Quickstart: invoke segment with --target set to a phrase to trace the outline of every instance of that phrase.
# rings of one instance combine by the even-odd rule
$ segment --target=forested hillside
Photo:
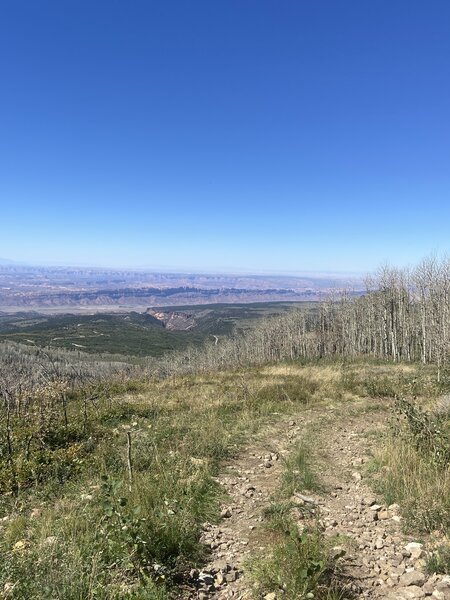
[[[295,311],[275,319],[266,320],[243,336],[236,336],[223,342],[219,347],[207,346],[200,351],[194,350],[178,356],[178,363],[173,356],[165,364],[166,370],[192,369],[251,364],[274,360],[341,357],[352,358],[360,356],[397,361],[417,361],[442,365],[448,356],[450,320],[450,260],[427,259],[414,269],[381,268],[376,275],[366,278],[367,288],[365,295],[360,296],[344,293],[321,303],[318,311]]]
[[[0,341],[10,341],[32,346],[56,350],[61,349],[76,350],[95,355],[107,354],[121,355],[128,361],[131,357],[160,356],[165,353],[195,345],[199,345],[206,340],[229,335],[236,330],[245,331],[261,318],[284,314],[298,307],[308,311],[315,307],[318,303],[263,302],[244,304],[221,304],[150,308],[141,313],[133,311],[109,313],[101,312],[90,314],[42,314],[38,312],[0,313]]]

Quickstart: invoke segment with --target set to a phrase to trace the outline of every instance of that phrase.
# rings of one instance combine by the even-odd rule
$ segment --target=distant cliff
[[[27,308],[93,306],[146,306],[194,304],[251,302],[258,301],[300,301],[317,300],[324,297],[324,292],[315,290],[298,291],[289,289],[278,289],[210,288],[188,287],[183,286],[164,288],[150,287],[86,290],[58,290],[42,291],[42,289],[25,290],[15,289],[0,289],[0,307],[7,307],[11,306]]]

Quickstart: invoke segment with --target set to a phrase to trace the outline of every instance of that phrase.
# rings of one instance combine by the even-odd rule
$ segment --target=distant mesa
[[[90,309],[95,311],[114,310],[145,310],[149,307],[158,307],[213,304],[221,303],[232,304],[240,303],[289,301],[298,302],[322,300],[329,292],[353,286],[347,282],[323,278],[313,278],[285,276],[245,276],[218,274],[214,275],[178,273],[160,273],[60,267],[39,267],[25,266],[8,259],[0,259],[0,310],[44,310],[48,312],[63,310],[82,311]],[[186,329],[196,325],[190,316],[174,313],[154,317],[168,329]]]

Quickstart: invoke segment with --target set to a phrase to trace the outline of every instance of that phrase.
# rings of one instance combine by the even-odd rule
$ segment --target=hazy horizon
[[[118,270],[132,272],[171,274],[216,275],[227,275],[241,277],[250,276],[259,277],[283,277],[320,279],[322,277],[340,278],[345,277],[355,279],[359,279],[368,273],[362,272],[317,271],[304,270],[292,271],[285,271],[281,270],[275,271],[239,269],[240,268],[206,269],[189,269],[181,267],[165,267],[164,265],[128,266],[101,265],[93,263],[68,263],[58,262],[38,263],[31,261],[19,261],[4,257],[0,257],[0,268],[5,267],[54,268],[60,269],[69,268],[74,268],[100,270],[113,271]]]

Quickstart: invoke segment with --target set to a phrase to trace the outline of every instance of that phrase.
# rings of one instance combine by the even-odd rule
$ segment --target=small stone
[[[390,511],[384,510],[380,510],[378,514],[378,519],[381,520],[386,520],[391,518],[391,513],[388,512]]]
[[[232,514],[232,511],[228,508],[226,508],[222,510],[220,515],[222,519],[223,518],[231,518]]]
[[[437,590],[444,592],[450,592],[450,579],[448,575],[447,575],[443,577],[442,581],[438,582],[436,586]]]
[[[371,506],[377,503],[375,497],[369,496],[364,498],[364,504],[365,504],[370,507]]]
[[[427,594],[425,595],[431,595],[435,588],[433,583],[430,583],[428,580],[422,587],[423,591]]]
[[[425,597],[425,592],[419,587],[415,585],[403,588],[398,588],[395,593],[396,593],[395,599],[399,600],[414,600],[418,598],[422,598]]]
[[[222,560],[215,563],[215,568],[216,572],[221,571],[219,572],[225,573],[224,574],[229,572],[232,568],[232,567],[226,560]]]
[[[403,561],[403,557],[401,554],[397,554],[393,556],[392,556],[390,560],[391,564],[395,567],[399,567]],[[402,573],[404,571],[404,567],[403,569]]]
[[[276,600],[277,597],[275,593],[274,592],[270,592],[272,593],[269,593],[264,596],[264,600]]]
[[[397,581],[398,581],[401,575],[403,575],[404,572],[405,574],[405,567],[402,565],[399,566],[399,567],[391,569],[389,572],[390,577]]]
[[[416,542],[409,542],[405,547],[406,552],[408,552],[410,557],[415,560],[416,560],[422,557],[424,552],[423,551],[423,544]]]
[[[426,578],[424,574],[419,571],[414,570],[409,572],[404,573],[400,578],[400,585],[405,587],[410,586],[422,586],[426,582]]]
[[[238,579],[239,575],[237,571],[235,570],[231,570],[230,572],[225,575],[225,580],[229,583],[235,582]]]
[[[355,471],[355,472],[352,473],[352,477],[355,482],[360,482],[362,480],[362,476],[361,473]]]

